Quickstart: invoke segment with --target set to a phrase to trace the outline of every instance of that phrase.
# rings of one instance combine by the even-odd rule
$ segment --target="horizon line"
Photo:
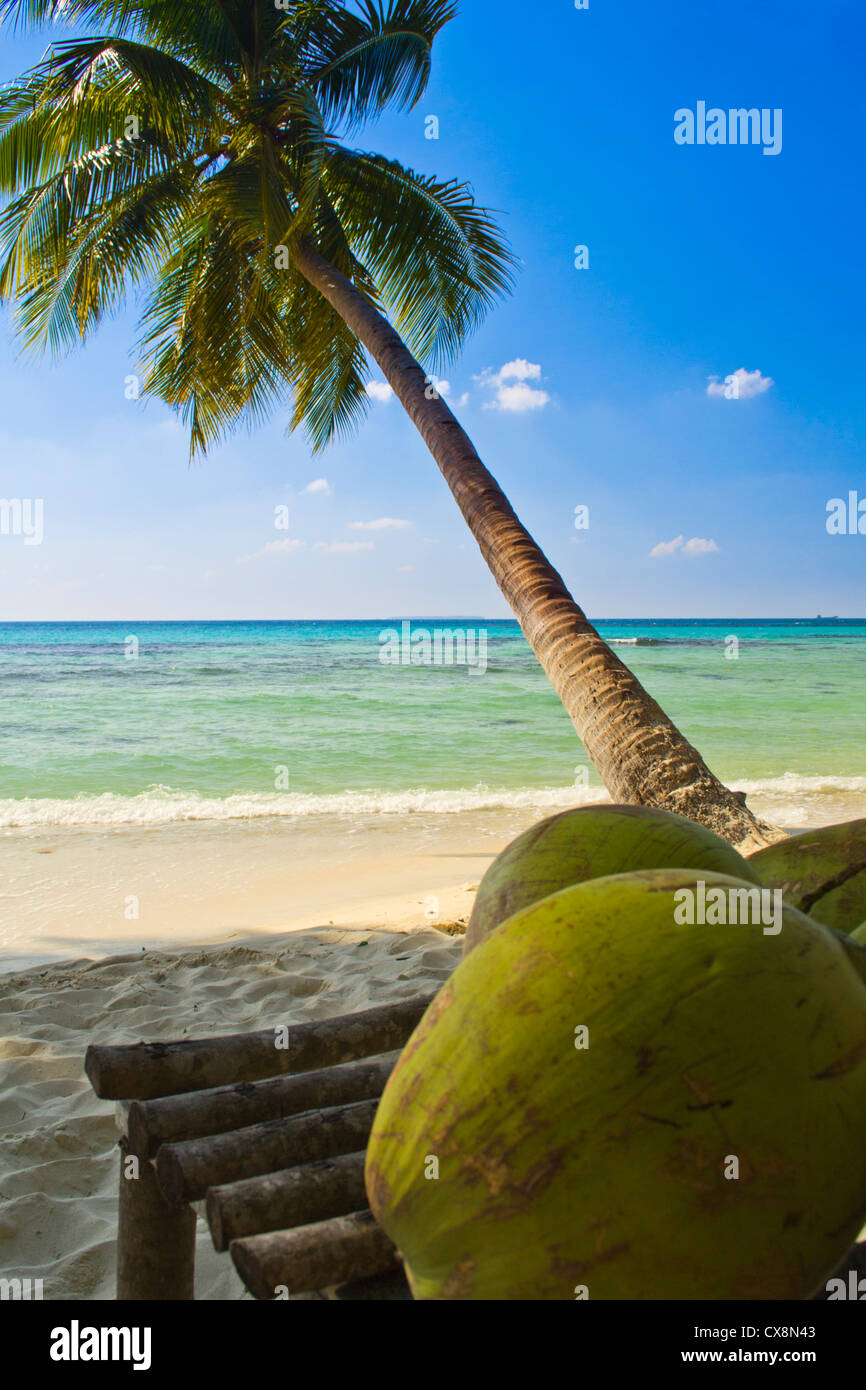
[[[474,614],[449,615],[433,614],[406,616],[274,618],[187,617],[183,618],[77,618],[7,619],[0,617],[0,626],[95,625],[156,624],[258,624],[357,623],[447,622],[464,623],[468,621],[520,625],[516,617],[490,617]],[[648,617],[606,617],[586,618],[590,624],[607,623],[814,623],[819,622],[866,623],[866,617],[835,615],[797,615],[752,617],[731,615],[720,617],[670,616]]]

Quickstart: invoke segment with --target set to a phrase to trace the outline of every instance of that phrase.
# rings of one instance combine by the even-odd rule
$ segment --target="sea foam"
[[[611,799],[601,786],[582,786],[499,788],[480,785],[463,789],[349,790],[333,793],[240,793],[219,798],[158,787],[130,797],[116,794],[83,795],[70,799],[35,798],[0,799],[0,828],[8,830],[74,827],[154,826],[187,821],[220,821],[327,816],[449,815],[463,812],[525,810],[543,816],[573,806]],[[751,807],[788,826],[866,815],[866,777],[820,777],[787,773],[780,777],[758,780],[728,778],[729,785],[748,794]]]

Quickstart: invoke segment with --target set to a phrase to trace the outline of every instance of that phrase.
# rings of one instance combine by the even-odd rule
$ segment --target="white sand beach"
[[[446,930],[466,922],[477,884],[494,854],[538,812],[529,811],[491,828],[482,817],[469,817],[443,832],[442,820],[379,818],[369,825],[331,819],[293,826],[268,822],[196,823],[154,827],[84,828],[6,835],[2,843],[5,878],[0,936],[0,1266],[6,1276],[42,1278],[45,1299],[113,1299],[117,1196],[117,1136],[112,1105],[96,1099],[82,1070],[88,1043],[166,1040],[248,1030],[346,1013],[434,990],[448,977],[460,959],[461,939]],[[197,1265],[197,1298],[238,1298],[242,1289],[228,1257],[216,1254],[204,1226],[200,1226]]]
[[[113,1105],[96,1099],[83,1073],[83,1054],[89,1041],[135,1042],[144,1039],[171,1039],[256,1029],[345,1013],[435,990],[447,979],[459,960],[462,940],[429,926],[378,928],[303,928],[287,934],[251,933],[235,944],[175,951],[139,951],[96,960],[78,959],[0,977],[0,1132],[0,1267],[6,1277],[42,1278],[44,1299],[112,1299],[114,1292],[118,1166]],[[196,1298],[240,1299],[243,1290],[227,1255],[216,1255],[204,1224],[198,1223]]]
[[[472,909],[467,889],[478,882],[495,853],[543,813],[532,807],[493,814],[475,811],[449,816],[326,816],[291,819],[193,821],[158,825],[88,826],[6,832],[0,841],[4,876],[0,891],[0,971],[23,970],[62,960],[139,951],[172,950],[178,946],[235,941],[251,931],[283,931],[330,925],[403,927],[452,921]]]
[[[288,826],[264,821],[46,830],[4,836],[5,889],[0,934],[0,1268],[6,1277],[42,1278],[45,1299],[108,1299],[114,1296],[118,1163],[113,1105],[96,1099],[82,1069],[88,1043],[179,1039],[263,1028],[343,1013],[436,990],[456,968],[477,885],[494,855],[539,814],[535,807],[498,814],[469,812],[451,817],[377,817],[366,824],[332,817]],[[196,1298],[229,1299],[245,1297],[228,1256],[215,1254],[205,1227],[199,1223]],[[131,898],[139,914],[125,915]]]

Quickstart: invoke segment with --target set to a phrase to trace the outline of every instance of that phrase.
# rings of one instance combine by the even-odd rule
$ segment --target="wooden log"
[[[367,1210],[320,1223],[231,1241],[230,1252],[236,1269],[249,1291],[259,1300],[269,1300],[335,1285],[342,1285],[395,1271],[400,1265],[400,1257],[393,1243]]]
[[[127,1116],[128,1132],[133,1151],[151,1159],[162,1144],[217,1135],[273,1119],[281,1119],[308,1110],[321,1109],[380,1096],[399,1054],[393,1052],[383,1056],[290,1076],[282,1076],[255,1083],[243,1082],[233,1086],[151,1100],[130,1102]]]
[[[185,1041],[117,1046],[90,1045],[85,1056],[85,1071],[98,1097],[113,1100],[149,1099],[328,1067],[402,1047],[435,996],[425,995],[351,1014],[289,1026],[285,1039],[279,1029]]]
[[[165,1200],[159,1188],[152,1165],[130,1154],[125,1137],[119,1144],[121,1154],[118,1217],[116,1294],[120,1301],[144,1301],[192,1300],[194,1295],[195,1239],[196,1217],[188,1207],[173,1208]]]
[[[158,1182],[167,1201],[174,1204],[187,1203],[203,1197],[209,1188],[365,1149],[378,1105],[378,1098],[345,1106],[310,1112],[289,1119],[270,1121],[218,1136],[164,1145],[159,1150],[155,1163]]]
[[[355,1212],[364,1207],[366,1200],[364,1181],[365,1152],[359,1151],[297,1167],[208,1189],[206,1203],[207,1219],[215,1249],[225,1252],[233,1239],[306,1225]]]

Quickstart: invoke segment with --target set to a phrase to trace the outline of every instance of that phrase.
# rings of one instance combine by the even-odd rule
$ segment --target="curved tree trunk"
[[[784,837],[782,832],[758,819],[747,809],[743,795],[724,787],[630,671],[603,640],[570,595],[562,579],[527,531],[443,399],[425,395],[427,376],[385,317],[340,273],[303,242],[293,249],[294,266],[331,304],[372,356],[423,438],[447,482],[493,576],[519,622],[523,632],[568,713],[592,761],[615,801],[661,807],[703,824],[747,852]]]

